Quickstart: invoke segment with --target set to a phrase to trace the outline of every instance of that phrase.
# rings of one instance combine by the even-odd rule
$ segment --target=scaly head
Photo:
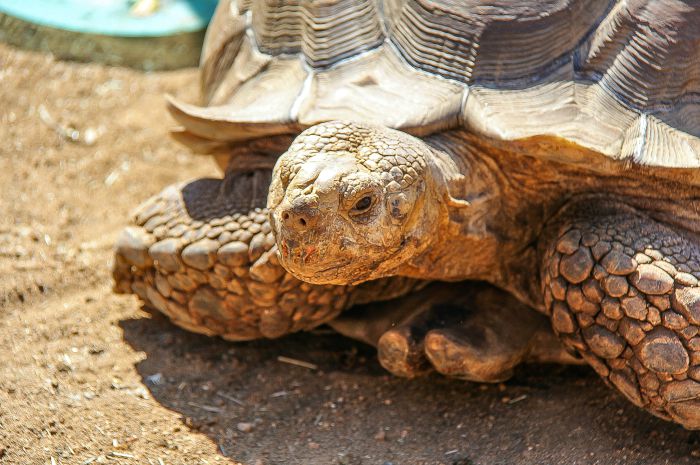
[[[347,122],[328,122],[309,128],[300,135],[276,164],[268,198],[268,205],[282,265],[295,276],[307,282],[322,284],[349,284],[391,275],[430,246],[448,220],[447,207],[452,201],[432,148],[420,140],[401,132],[382,127]]]

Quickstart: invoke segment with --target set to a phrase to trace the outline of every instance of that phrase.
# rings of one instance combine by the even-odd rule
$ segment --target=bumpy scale
[[[632,402],[663,418],[673,419],[691,428],[700,428],[700,292],[700,249],[696,235],[672,229],[624,206],[607,205],[602,208],[566,212],[560,222],[557,239],[544,255],[543,280],[547,312],[551,315],[553,327],[567,345],[579,351],[587,362],[608,382],[616,387]]]

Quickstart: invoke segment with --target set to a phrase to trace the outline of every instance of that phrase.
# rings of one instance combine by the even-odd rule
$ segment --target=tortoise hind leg
[[[673,420],[690,429],[700,429],[700,289],[697,278],[700,274],[700,241],[697,236],[662,224],[624,205],[608,203],[604,204],[573,206],[562,213],[551,230],[552,236],[543,242],[543,275],[545,306],[552,319],[552,325],[565,344],[579,351],[584,358],[605,380],[623,393],[630,401],[660,417]]]
[[[138,208],[133,225],[125,229],[118,240],[113,275],[117,292],[138,294],[146,303],[164,313],[176,324],[189,330],[210,335],[219,335],[232,340],[247,340],[262,337],[278,337],[287,333],[314,327],[334,317],[348,304],[348,287],[308,285],[293,278],[278,264],[272,235],[264,207],[270,176],[270,170],[258,170],[253,172],[230,174],[224,179],[202,179],[177,186],[170,186]]]
[[[452,312],[452,316],[446,319],[446,323],[429,331],[425,338],[425,351],[428,361],[442,374],[472,381],[485,382],[501,382],[511,377],[516,366],[525,362],[579,363],[576,359],[566,352],[553,333],[545,318],[507,293],[489,285],[470,288],[463,296],[437,308]],[[464,310],[459,318],[455,318],[454,313],[459,306]]]
[[[552,332],[545,317],[520,303],[508,294],[484,283],[465,282],[461,283],[435,283],[413,294],[387,302],[370,304],[350,310],[328,324],[347,336],[362,340],[377,347],[379,360],[384,368],[396,375],[411,378],[425,374],[434,369],[445,375],[481,382],[497,382],[509,378],[515,366],[525,361],[576,363],[575,359],[566,353]]]

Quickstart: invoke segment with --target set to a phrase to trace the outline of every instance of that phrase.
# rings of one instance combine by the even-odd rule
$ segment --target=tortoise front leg
[[[576,363],[575,359],[567,353],[552,332],[546,317],[517,301],[511,295],[484,283],[464,282],[460,283],[435,283],[413,294],[388,302],[369,304],[349,311],[328,323],[341,333],[377,346],[379,360],[384,368],[396,375],[410,378],[426,374],[434,369],[445,375],[479,382],[500,382],[510,377],[515,366],[525,361]]]
[[[697,279],[700,275],[700,242],[697,235],[662,224],[624,205],[610,203],[573,206],[565,211],[551,228],[551,236],[543,245],[543,277],[545,304],[555,330],[566,345],[577,350],[604,380],[618,389],[633,403],[664,419],[671,419],[690,429],[700,429],[700,290]]]
[[[116,292],[137,294],[149,305],[164,313],[177,325],[198,333],[221,336],[230,340],[249,340],[263,337],[274,338],[296,331],[311,329],[331,319],[353,303],[376,298],[388,298],[408,292],[418,281],[405,278],[387,279],[357,287],[311,285],[300,281],[289,274],[279,265],[265,206],[271,170],[259,169],[253,171],[227,174],[225,179],[201,179],[167,188],[143,204],[136,212],[133,225],[126,228],[118,239],[113,273]]]

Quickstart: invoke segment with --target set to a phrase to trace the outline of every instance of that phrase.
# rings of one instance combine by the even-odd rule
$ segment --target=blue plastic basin
[[[83,33],[125,37],[160,37],[202,30],[206,27],[217,5],[217,0],[160,0],[160,7],[155,13],[142,18],[129,13],[132,3],[127,0],[0,0],[0,12],[28,22],[59,29]]]

